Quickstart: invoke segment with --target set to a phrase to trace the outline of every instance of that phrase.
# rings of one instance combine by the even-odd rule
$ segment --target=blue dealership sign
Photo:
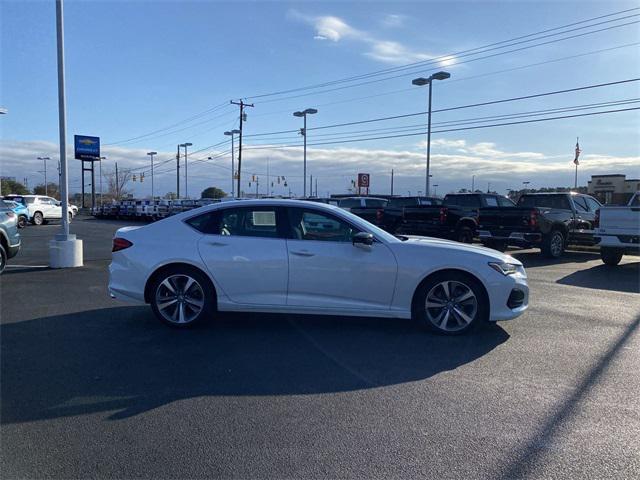
[[[100,161],[100,138],[91,136],[79,135],[74,135],[75,155],[75,159],[90,161]]]

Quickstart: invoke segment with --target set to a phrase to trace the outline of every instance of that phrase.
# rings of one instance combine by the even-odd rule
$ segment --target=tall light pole
[[[429,85],[428,104],[428,115],[427,138],[427,148],[426,171],[426,184],[425,195],[430,196],[430,154],[431,124],[432,102],[432,86],[433,80],[442,80],[450,78],[451,75],[447,72],[442,71],[431,75],[427,78],[417,78],[412,81],[412,85],[420,86]]]
[[[318,113],[318,109],[308,108],[303,111],[297,111],[292,114],[295,116],[304,118],[304,127],[300,131],[304,138],[304,152],[303,181],[303,198],[307,198],[306,189],[306,166],[307,134],[307,115]]]
[[[48,196],[47,177],[47,166],[46,161],[50,160],[50,157],[37,157],[38,160],[42,160],[44,165],[44,178],[45,192],[45,196]]]
[[[100,157],[99,166],[99,177],[100,201],[100,205],[102,208],[103,202],[103,197],[102,178],[102,170],[101,172],[102,161],[107,159],[107,157],[103,156]]]
[[[154,163],[153,159],[154,155],[157,155],[157,152],[153,151],[151,152],[147,152],[147,155],[150,156],[151,160],[151,185],[152,201],[154,198]]]
[[[188,178],[187,157],[187,148],[193,144],[191,143],[184,143],[179,145],[180,147],[184,147],[185,151],[184,165],[185,177],[185,198],[188,198]]]
[[[231,136],[231,151],[232,175],[232,179],[231,183],[232,187],[231,194],[232,192],[232,198],[235,198],[235,154],[234,139],[236,134],[240,134],[240,129],[232,129],[234,130],[224,132],[224,135]]]

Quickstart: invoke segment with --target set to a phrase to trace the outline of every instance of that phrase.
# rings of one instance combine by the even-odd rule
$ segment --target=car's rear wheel
[[[40,212],[35,212],[33,216],[33,220],[32,220],[34,225],[42,225],[44,222],[44,218],[42,213]]]
[[[0,244],[0,274],[3,272],[6,266],[7,262],[7,253],[3,245]]]
[[[457,272],[446,272],[432,277],[422,284],[415,297],[413,312],[414,319],[424,326],[439,333],[449,335],[458,335],[470,331],[482,322],[488,320],[489,308],[485,293],[479,281],[468,275]]]
[[[214,293],[209,281],[203,274],[195,269],[179,268],[169,269],[157,276],[151,290],[152,294],[150,300],[153,312],[163,322],[173,327],[182,328],[191,327],[210,315],[214,309]]]
[[[549,234],[544,236],[542,241],[541,250],[544,256],[552,258],[559,258],[563,255],[565,247],[565,241],[564,236],[560,230],[554,230]]]
[[[609,248],[603,247],[601,250],[601,259],[605,264],[610,266],[614,266],[618,265],[622,258],[623,252],[619,250],[613,248]]]

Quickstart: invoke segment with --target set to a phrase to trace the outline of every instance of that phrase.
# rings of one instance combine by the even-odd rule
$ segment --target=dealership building
[[[640,179],[627,179],[624,174],[611,174],[607,175],[592,175],[587,187],[588,194],[592,195],[600,200],[603,204],[626,204],[631,197],[636,191],[640,191]]]

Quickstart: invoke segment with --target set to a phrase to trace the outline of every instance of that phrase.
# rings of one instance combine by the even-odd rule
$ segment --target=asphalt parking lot
[[[123,304],[108,298],[106,287],[112,233],[126,223],[80,217],[71,228],[84,241],[85,267],[72,270],[47,270],[47,242],[60,227],[53,225],[23,229],[23,249],[0,279],[1,478],[466,478],[640,478],[640,257],[626,257],[618,268],[605,267],[594,252],[570,252],[560,261],[548,261],[532,250],[511,252],[528,267],[532,306],[524,316],[469,336],[450,338],[423,333],[408,321],[357,318],[230,314],[193,330],[179,332],[159,324],[148,308]]]

